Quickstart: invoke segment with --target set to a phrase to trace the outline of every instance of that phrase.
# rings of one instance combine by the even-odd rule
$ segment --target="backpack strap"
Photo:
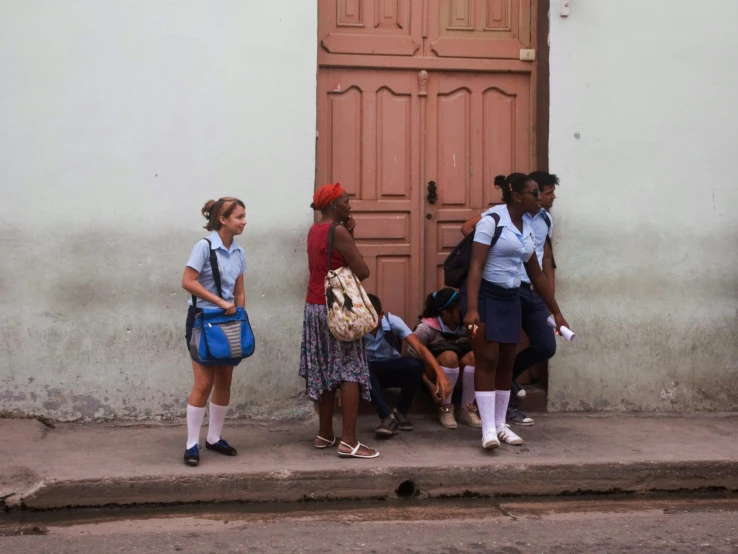
[[[386,313],[385,314],[384,320],[385,318],[390,329],[389,331],[383,331],[383,339],[395,350],[401,355],[402,347],[392,329],[391,323],[388,316],[390,314]]]
[[[497,213],[487,214],[492,217],[495,222],[495,231],[493,235],[492,241],[490,245],[490,250],[496,244],[500,237],[503,229],[503,227],[499,226],[500,217]]]
[[[549,246],[551,253],[551,258],[553,270],[557,268],[554,257],[552,243],[551,239],[547,235],[546,240],[546,241],[549,245]]]
[[[214,279],[218,293],[219,297],[223,299],[221,278],[218,265],[216,252],[213,250],[211,241],[206,238],[202,240],[204,240],[208,243],[209,249],[209,259]],[[197,298],[192,294],[193,307],[196,308],[197,302]]]
[[[556,269],[556,265],[555,260],[553,255],[553,251],[552,242],[550,237],[547,232],[546,239],[546,241],[549,245],[550,250],[551,249],[552,262],[552,266],[555,270]],[[547,213],[544,212],[543,215],[544,220],[546,223],[549,230],[550,230],[551,226],[551,221]]]

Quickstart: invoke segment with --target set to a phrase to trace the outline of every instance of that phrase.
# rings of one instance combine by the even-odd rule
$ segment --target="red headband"
[[[313,203],[314,209],[321,211],[327,207],[329,203],[336,200],[342,196],[345,191],[339,183],[325,185],[315,192],[313,199]]]

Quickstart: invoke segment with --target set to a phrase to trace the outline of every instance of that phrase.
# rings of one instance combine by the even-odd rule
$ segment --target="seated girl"
[[[426,306],[420,322],[416,327],[413,333],[420,341],[435,357],[450,383],[451,392],[446,398],[440,398],[439,419],[442,426],[453,430],[457,425],[452,402],[453,390],[458,381],[462,367],[463,369],[461,405],[459,411],[459,420],[473,427],[481,428],[481,422],[475,405],[474,370],[475,363],[471,343],[466,331],[461,324],[459,293],[452,288],[445,288],[429,295],[426,300]],[[433,397],[438,388],[432,373],[426,372],[423,378]],[[420,355],[410,346],[407,354],[421,360]]]

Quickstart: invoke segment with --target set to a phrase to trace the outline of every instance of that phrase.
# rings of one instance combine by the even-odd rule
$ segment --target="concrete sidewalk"
[[[414,418],[416,431],[401,433],[389,440],[375,440],[371,434],[378,421],[369,415],[360,417],[360,439],[382,451],[378,460],[350,460],[337,458],[335,449],[319,451],[311,446],[317,427],[313,422],[227,422],[224,437],[240,450],[238,458],[227,458],[203,449],[199,468],[186,467],[182,461],[186,431],[182,424],[158,424],[129,426],[64,424],[52,429],[35,420],[0,419],[0,440],[5,447],[0,472],[0,494],[8,507],[43,509],[64,507],[212,501],[298,501],[306,499],[394,498],[399,494],[435,497],[468,493],[484,495],[552,495],[585,492],[672,490],[693,490],[715,487],[738,491],[738,414],[672,415],[537,414],[535,427],[515,429],[527,442],[520,447],[503,446],[494,452],[481,450],[481,431],[461,425],[458,430],[445,430],[429,416]]]

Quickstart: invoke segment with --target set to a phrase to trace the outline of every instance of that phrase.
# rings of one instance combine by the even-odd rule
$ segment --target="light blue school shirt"
[[[552,236],[553,226],[553,220],[548,212],[543,207],[534,217],[526,213],[523,218],[528,220],[532,227],[535,239],[535,251],[540,267],[543,268],[543,264],[544,248],[547,236],[550,240]],[[524,266],[522,272],[522,282],[529,284],[531,283]],[[545,219],[547,216],[551,224],[549,228]]]
[[[229,249],[225,248],[218,232],[214,230],[208,238],[215,252],[221,279],[221,286],[224,300],[234,303],[234,290],[236,281],[247,269],[244,250],[233,240]],[[199,274],[197,280],[207,290],[218,297],[218,293],[210,262],[209,244],[204,240],[199,240],[193,249],[186,265],[196,270]],[[199,298],[197,298],[197,308],[219,308],[215,305]],[[192,297],[188,303],[192,306]]]
[[[474,241],[482,244],[491,245],[495,231],[495,219],[486,215],[496,213],[500,217],[498,226],[503,228],[498,240],[490,250],[482,275],[483,279],[501,287],[510,289],[519,287],[521,283],[523,264],[529,260],[535,249],[535,240],[530,222],[523,218],[521,233],[512,222],[506,205],[499,205],[491,208],[483,213],[482,218],[476,226]]]
[[[445,324],[439,315],[436,319],[439,325],[441,332],[445,334],[449,334],[461,336],[465,335],[467,331],[463,325],[458,325],[453,331]]]
[[[377,362],[391,360],[401,357],[401,354],[384,339],[384,333],[392,332],[400,343],[413,333],[400,317],[393,315],[389,313],[385,313],[384,317],[382,317],[381,324],[375,336],[371,332],[364,336],[367,360],[370,362]]]

